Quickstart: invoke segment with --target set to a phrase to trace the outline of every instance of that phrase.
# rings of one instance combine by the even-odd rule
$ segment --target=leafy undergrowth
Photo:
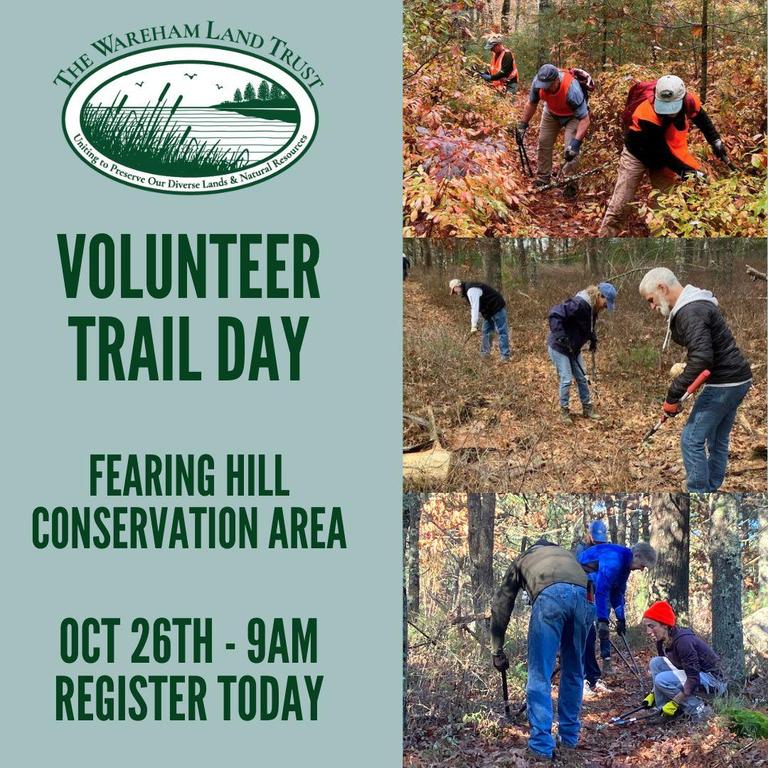
[[[579,237],[595,236],[614,185],[623,134],[620,118],[629,87],[637,80],[651,79],[659,74],[646,66],[628,65],[598,73],[598,88],[590,100],[592,123],[582,151],[581,172],[607,164],[606,168],[581,180],[578,200],[565,200],[559,188],[535,194],[520,166],[516,145],[506,128],[516,124],[528,98],[525,84],[515,98],[500,96],[471,73],[469,58],[457,46],[440,60],[440,67],[421,66],[415,54],[406,46],[404,54],[404,235],[422,237],[524,236]],[[630,206],[622,236],[763,236],[766,216],[763,65],[736,49],[722,49],[712,61],[713,85],[705,106],[722,136],[737,171],[714,159],[699,130],[691,130],[691,149],[703,162],[708,181],[682,184],[667,196],[652,196],[648,182],[639,188],[636,205]],[[536,168],[537,114],[525,139],[532,166]],[[562,138],[555,147],[555,170],[562,162]],[[686,65],[667,63],[665,69],[686,74]],[[695,79],[688,77],[689,87],[696,88]]]
[[[431,406],[443,447],[453,452],[449,478],[440,481],[440,491],[489,490],[504,492],[568,490],[575,493],[682,490],[685,475],[678,443],[685,416],[667,422],[647,445],[639,447],[644,433],[656,422],[669,379],[668,368],[685,356],[676,345],[661,358],[659,351],[664,333],[663,322],[628,297],[618,313],[600,319],[596,385],[592,394],[603,421],[598,423],[575,417],[573,426],[559,422],[556,375],[546,353],[546,309],[564,297],[561,282],[507,296],[513,305],[510,314],[511,363],[501,364],[495,344],[490,359],[479,358],[479,337],[467,340],[469,310],[465,303],[449,299],[442,283],[431,285],[409,280],[404,287],[404,413],[425,419]],[[739,410],[731,438],[728,472],[722,490],[730,492],[764,491],[766,427],[765,325],[754,318],[764,316],[764,284],[752,284],[742,276],[743,266],[739,268],[739,287],[734,294],[717,291],[739,346],[753,365],[754,386]],[[406,419],[403,445],[416,445],[426,438],[422,427]],[[405,490],[434,490],[434,481],[406,479]],[[578,402],[574,385],[571,397],[572,411]]]
[[[491,668],[486,655],[478,654],[475,648],[458,649],[454,640],[454,650],[424,646],[411,651],[409,658],[408,715],[404,754],[405,768],[488,768],[495,766],[522,768],[531,764],[526,758],[528,727],[524,712],[510,722],[504,714],[499,676]],[[618,674],[606,680],[610,691],[584,701],[582,712],[582,731],[577,749],[556,759],[555,765],[583,768],[643,768],[654,765],[672,765],[686,768],[759,768],[768,764],[768,741],[736,733],[728,714],[713,716],[704,722],[695,724],[682,718],[666,725],[637,723],[625,727],[606,726],[610,719],[636,706],[648,691],[616,660]],[[510,672],[511,712],[514,718],[524,700],[525,670],[524,643],[520,642],[512,661],[517,672]],[[748,685],[746,703],[757,708],[765,705],[765,682],[759,678]],[[645,647],[638,651],[635,641],[635,656],[642,669],[646,669],[651,653]],[[556,709],[557,683],[555,677],[552,701]]]

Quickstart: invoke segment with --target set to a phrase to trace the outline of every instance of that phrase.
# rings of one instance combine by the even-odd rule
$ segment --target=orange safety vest
[[[488,83],[501,92],[506,92],[507,88],[507,82],[516,82],[518,78],[518,71],[514,57],[509,50],[503,47],[497,56],[492,51],[489,69],[490,75],[496,75],[501,71],[502,61],[505,54],[509,52],[513,57],[513,70],[505,77]]]
[[[559,117],[566,117],[573,116],[573,110],[567,102],[568,91],[575,77],[570,72],[563,70],[559,70],[561,77],[561,81],[559,89],[554,93],[550,93],[540,88],[539,93],[540,99],[545,102],[550,113]]]
[[[681,131],[673,124],[668,125],[665,131],[665,139],[668,146],[673,155],[694,170],[700,169],[701,164],[696,157],[688,151],[688,136],[690,125],[690,119],[696,116],[701,108],[701,102],[696,94],[687,94],[684,100],[685,124]],[[662,118],[654,111],[654,99],[652,97],[643,101],[635,110],[629,127],[631,131],[641,131],[640,121],[644,120],[658,126],[663,126]]]

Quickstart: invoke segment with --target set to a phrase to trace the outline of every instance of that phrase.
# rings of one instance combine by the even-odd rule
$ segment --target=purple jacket
[[[666,656],[675,667],[685,672],[687,678],[682,689],[686,696],[690,696],[700,684],[699,672],[705,672],[722,681],[725,679],[718,655],[700,638],[690,628],[672,627],[669,631],[670,637],[669,644],[665,648],[662,641],[657,643],[657,653],[661,656]]]

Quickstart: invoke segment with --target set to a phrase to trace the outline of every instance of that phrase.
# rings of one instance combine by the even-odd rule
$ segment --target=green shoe
[[[584,418],[592,420],[600,421],[601,417],[595,412],[594,407],[591,403],[587,403],[582,406],[583,409],[582,414]]]
[[[573,421],[569,409],[561,406],[560,411],[560,418],[561,422],[573,425]]]

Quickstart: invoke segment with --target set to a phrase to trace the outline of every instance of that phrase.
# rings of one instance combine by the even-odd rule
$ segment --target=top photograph
[[[763,237],[766,223],[766,17],[762,0],[659,2],[655,0],[451,0],[404,0],[403,235],[410,238],[491,237]]]

